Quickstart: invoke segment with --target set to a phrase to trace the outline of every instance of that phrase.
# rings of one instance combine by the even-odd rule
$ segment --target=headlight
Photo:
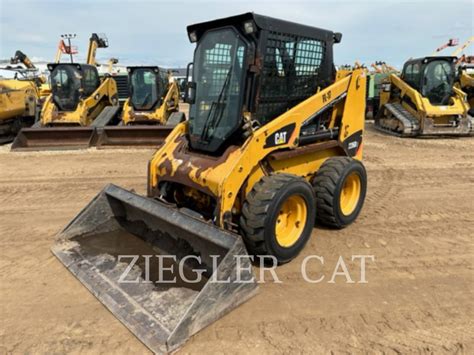
[[[253,21],[248,21],[244,23],[244,30],[246,34],[250,34],[255,32],[255,25]]]
[[[194,32],[189,33],[189,39],[191,43],[193,43],[197,42],[197,35],[196,31],[192,31]]]

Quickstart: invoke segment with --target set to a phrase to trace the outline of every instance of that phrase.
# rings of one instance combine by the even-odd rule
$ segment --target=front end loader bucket
[[[58,236],[52,251],[67,268],[129,329],[154,352],[167,353],[176,350],[191,336],[250,298],[257,292],[257,285],[253,278],[251,266],[244,244],[238,235],[218,228],[191,215],[154,200],[137,195],[114,185],[108,185],[86,206]]]
[[[106,126],[99,130],[96,144],[97,148],[104,148],[123,147],[127,146],[134,147],[150,147],[155,148],[161,145],[174,127],[154,125],[137,125],[135,126]]]
[[[12,151],[28,151],[51,150],[78,149],[83,149],[95,145],[96,137],[96,129],[92,127],[40,127],[36,128],[26,128],[21,130],[16,137],[11,148]]]

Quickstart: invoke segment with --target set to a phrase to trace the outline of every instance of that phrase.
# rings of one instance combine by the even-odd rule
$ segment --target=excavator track
[[[413,137],[418,135],[420,130],[419,120],[402,106],[400,103],[389,103],[384,105],[384,109],[380,110],[378,114],[384,114],[384,111],[388,111],[392,117],[383,118],[379,116],[375,120],[375,128],[382,132],[401,137]]]
[[[18,118],[13,118],[9,120],[5,120],[4,122],[0,123],[0,145],[8,143],[13,142],[19,131],[23,128],[30,127],[34,121],[34,117],[22,117]]]

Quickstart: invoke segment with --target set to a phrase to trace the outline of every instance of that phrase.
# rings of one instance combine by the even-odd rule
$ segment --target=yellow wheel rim
[[[361,188],[361,183],[359,175],[354,172],[347,177],[344,183],[340,196],[340,207],[343,214],[347,216],[353,213],[358,203],[360,198]]]
[[[300,237],[306,224],[307,214],[307,206],[302,196],[295,195],[290,197],[281,205],[275,226],[275,233],[278,244],[283,247],[290,247],[296,243]]]

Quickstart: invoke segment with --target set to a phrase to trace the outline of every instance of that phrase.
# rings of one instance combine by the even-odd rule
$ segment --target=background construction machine
[[[39,91],[35,81],[28,78],[27,69],[11,69],[22,77],[17,76],[15,79],[4,79],[0,80],[0,144],[11,142],[19,131],[24,127],[28,127],[34,124],[38,109],[37,104],[39,97]]]
[[[166,70],[155,66],[137,66],[127,67],[128,77],[128,96],[123,105],[121,120],[118,126],[107,126],[102,129],[97,141],[97,147],[126,146],[148,146],[155,147],[159,146],[177,123],[184,121],[185,115],[179,112],[179,101],[180,93],[176,81],[170,78]],[[120,76],[113,76],[114,80]]]
[[[109,77],[100,78],[96,65],[97,63],[95,57],[97,48],[106,48],[108,44],[107,40],[94,33],[90,38],[86,64],[72,63],[52,63],[47,65],[50,72],[51,93],[45,101],[41,114],[40,120],[32,128],[24,129],[18,134],[12,146],[12,150],[21,150],[30,149],[34,150],[49,149],[80,148],[92,146],[96,136],[96,127],[102,127],[111,122],[116,116],[119,109],[116,82]]]
[[[408,60],[404,65],[401,75],[391,74],[380,95],[380,109],[375,120],[375,127],[385,132],[402,137],[411,137],[425,135],[433,136],[438,135],[467,135],[472,133],[472,120],[468,114],[469,106],[467,102],[465,93],[455,86],[457,72],[456,67],[457,57],[449,56],[435,56]]]
[[[380,104],[380,94],[382,90],[382,85],[387,79],[390,74],[398,74],[398,70],[394,67],[390,65],[383,61],[377,61],[371,64],[371,69],[368,73],[367,84],[368,82],[367,95],[367,99],[366,118],[373,119],[377,115]]]
[[[22,128],[31,126],[38,118],[42,103],[50,90],[45,77],[38,74],[38,70],[29,58],[22,51],[17,50],[14,57],[11,58],[9,66],[0,69],[15,72],[14,77],[10,79],[4,79],[0,80],[0,144],[11,142]],[[19,65],[23,63],[23,67]],[[14,67],[10,65],[18,65]]]
[[[50,86],[47,79],[44,75],[34,75],[33,79],[38,87],[39,89],[39,102],[41,106],[44,100],[51,92]],[[14,57],[10,61],[11,64],[18,64],[20,63],[24,65],[26,69],[28,69],[37,74],[37,70],[38,70],[28,56],[21,51],[17,50]]]
[[[168,73],[164,69],[157,67],[126,67],[129,74],[129,97],[124,105],[122,116],[122,121],[124,125],[144,124],[159,124],[164,125],[173,112],[178,112],[179,100],[180,95],[178,85],[174,80],[170,80]]]
[[[196,43],[192,79],[187,86],[187,100],[191,106],[189,120],[178,124],[148,163],[148,199],[110,184],[60,233],[52,251],[70,271],[155,353],[173,351],[185,342],[189,337],[254,295],[256,290],[247,253],[273,256],[279,264],[292,260],[304,247],[311,235],[315,221],[337,228],[345,227],[356,219],[362,207],[366,192],[366,174],[362,161],[366,84],[366,71],[357,69],[337,79],[333,62],[333,45],[341,40],[342,34],[249,13],[188,26],[190,42]],[[166,265],[148,256],[157,254],[174,255]],[[135,283],[122,283],[119,279],[124,270],[130,270],[129,277]],[[118,255],[136,255],[130,268]],[[179,273],[162,270],[172,266],[179,266]]]
[[[474,61],[471,63],[467,62],[463,62],[459,63],[459,79],[456,85],[467,95],[467,99],[470,108],[468,112],[471,117],[471,122],[474,115]],[[471,126],[471,129],[474,129],[474,127]]]
[[[470,107],[469,111],[469,115],[472,123],[474,119],[474,55],[470,55],[463,53],[474,41],[474,36],[471,37],[454,51],[453,54],[459,56],[459,58],[457,62],[458,66],[458,74],[459,72],[458,80],[456,84],[462,91],[466,93],[468,102]],[[471,129],[474,129],[474,124],[472,124]]]

